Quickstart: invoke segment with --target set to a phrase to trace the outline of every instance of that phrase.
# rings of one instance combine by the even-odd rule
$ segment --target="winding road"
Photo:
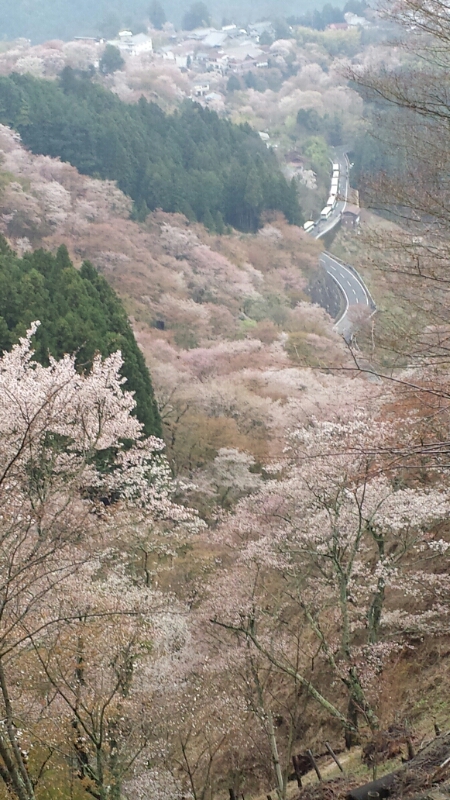
[[[318,220],[314,228],[311,232],[314,238],[319,239],[335,227],[339,222],[342,214],[345,210],[347,204],[349,188],[349,176],[350,164],[346,153],[336,151],[334,157],[334,161],[339,164],[339,172],[338,195],[339,198],[333,211],[328,220]]]
[[[362,279],[357,272],[327,252],[323,252],[320,256],[319,261],[321,265],[330,276],[334,280],[343,296],[345,303],[345,309],[335,322],[334,328],[344,337],[346,341],[350,341],[352,335],[353,327],[357,315],[360,309],[368,308],[372,313],[375,309],[375,305]]]
[[[335,328],[347,341],[351,340],[353,329],[352,314],[355,321],[355,315],[368,308],[371,312],[376,310],[375,304],[362,278],[354,268],[344,263],[331,254],[325,251],[320,256],[319,261],[321,265],[337,285],[343,297],[345,304],[345,309],[335,321]],[[339,223],[341,216],[347,205],[349,186],[349,162],[345,152],[340,154],[335,153],[335,160],[339,163],[340,171],[338,190],[341,199],[337,201],[336,206],[328,220],[318,220],[310,234],[315,238],[319,239],[332,229]]]

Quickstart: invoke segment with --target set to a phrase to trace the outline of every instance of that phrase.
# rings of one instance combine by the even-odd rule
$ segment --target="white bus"
[[[337,163],[333,163],[333,172],[339,172],[339,164]]]
[[[313,220],[309,220],[304,223],[303,227],[306,233],[307,231],[307,233],[311,232],[315,225],[315,223]]]
[[[333,210],[333,209],[332,205],[326,205],[321,212],[320,217],[320,219],[325,220],[329,218]]]
[[[333,178],[331,182],[331,190],[335,189],[337,192],[338,185],[338,181],[337,177],[336,179]]]

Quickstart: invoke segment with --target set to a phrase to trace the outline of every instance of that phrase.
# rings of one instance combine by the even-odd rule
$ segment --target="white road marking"
[[[350,303],[347,293],[343,285],[344,281],[351,290],[355,299],[352,303],[366,305],[370,308],[372,302],[368,291],[361,278],[348,267],[343,264],[338,260],[334,259],[326,253],[323,253],[319,261],[330,276],[335,282],[345,298],[346,307],[343,313],[335,323],[335,327],[342,323],[346,316]],[[349,186],[349,163],[347,153],[344,157],[345,162],[345,166],[341,168],[340,180],[338,185],[340,193],[344,195],[343,200],[337,203],[335,212],[330,218],[323,230],[315,234],[314,238],[319,239],[326,233],[334,227],[346,209]],[[362,295],[360,298],[355,288],[356,287]],[[344,192],[341,191],[344,186]]]

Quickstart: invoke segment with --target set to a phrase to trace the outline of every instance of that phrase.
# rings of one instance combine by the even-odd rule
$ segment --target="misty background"
[[[77,36],[96,36],[113,37],[121,27],[131,28],[134,33],[145,30],[149,22],[150,0],[73,0],[17,0],[13,3],[9,0],[0,0],[0,40],[8,41],[22,36],[36,43],[52,39],[71,39]],[[265,17],[274,18],[291,15],[298,16],[323,7],[323,0],[232,0],[226,3],[221,0],[208,0],[207,5],[212,25],[219,27],[230,22],[245,25]],[[161,3],[168,21],[178,28],[182,25],[183,16],[191,6],[191,0],[163,0]],[[341,0],[333,0],[333,6],[343,6]]]

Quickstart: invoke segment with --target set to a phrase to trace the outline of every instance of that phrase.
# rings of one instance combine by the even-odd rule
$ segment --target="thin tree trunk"
[[[358,732],[357,734],[358,724],[358,710],[355,704],[352,696],[351,695],[348,702],[347,717],[352,727],[347,727],[345,730],[345,745],[347,749],[357,746],[360,742]]]
[[[378,635],[382,612],[385,599],[385,581],[384,576],[380,575],[377,582],[377,586],[367,615],[368,625],[368,637],[371,644],[378,642]],[[378,558],[380,564],[385,556],[385,542],[383,536],[376,533],[374,530],[370,531],[378,549]]]
[[[8,789],[13,792],[19,800],[35,800],[35,794],[33,785],[27,771],[26,765],[17,741],[16,730],[14,723],[13,713],[8,690],[3,664],[0,659],[0,689],[3,699],[5,715],[4,724],[0,733],[0,757],[2,758],[5,770],[9,777],[11,783],[5,782]]]
[[[277,785],[277,789],[276,789],[279,800],[285,800],[285,785],[281,768],[276,737],[272,714],[270,710],[265,712],[267,730],[271,751],[272,759]]]

